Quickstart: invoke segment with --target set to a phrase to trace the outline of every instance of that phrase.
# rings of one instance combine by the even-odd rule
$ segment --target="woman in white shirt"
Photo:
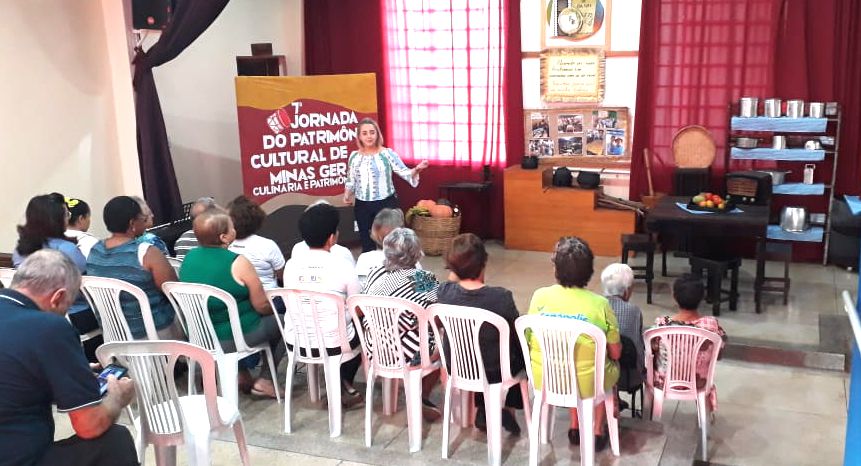
[[[236,231],[236,238],[228,248],[231,251],[247,258],[255,268],[265,290],[279,287],[278,281],[282,279],[285,262],[282,252],[274,241],[256,234],[267,216],[260,206],[244,196],[239,196],[228,204],[228,210]]]
[[[69,212],[69,217],[68,226],[65,232],[66,236],[75,239],[77,247],[85,258],[89,255],[91,249],[99,240],[94,236],[88,233],[91,222],[91,211],[89,206],[84,200],[65,197],[65,202]]]
[[[364,252],[376,250],[376,245],[370,235],[371,224],[377,213],[384,208],[398,208],[398,202],[392,178],[394,172],[414,187],[418,186],[420,172],[429,166],[426,160],[421,162],[412,169],[408,168],[394,151],[383,146],[383,139],[376,120],[365,118],[359,122],[357,129],[357,150],[350,155],[347,165],[347,180],[345,184],[344,202],[349,205],[354,205],[354,212]]]

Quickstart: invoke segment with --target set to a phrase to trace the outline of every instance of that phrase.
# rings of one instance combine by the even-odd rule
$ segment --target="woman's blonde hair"
[[[364,118],[357,124],[357,132],[356,141],[358,149],[360,150],[364,148],[360,135],[361,131],[361,127],[364,125],[371,125],[376,129],[377,135],[374,146],[375,149],[379,149],[382,148],[384,143],[382,133],[377,122],[371,118]]]

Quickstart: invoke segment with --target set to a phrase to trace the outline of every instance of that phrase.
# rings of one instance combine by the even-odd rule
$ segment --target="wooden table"
[[[769,206],[742,205],[738,207],[744,212],[740,213],[715,213],[693,214],[678,207],[677,202],[687,203],[690,197],[681,197],[667,196],[660,199],[656,206],[648,212],[645,221],[648,229],[655,232],[678,233],[689,233],[696,237],[740,237],[765,238],[770,212]]]

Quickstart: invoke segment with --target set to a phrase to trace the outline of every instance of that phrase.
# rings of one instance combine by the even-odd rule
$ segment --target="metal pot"
[[[782,208],[780,218],[780,226],[784,231],[793,232],[801,232],[807,230],[809,226],[808,210],[804,207],[795,207],[787,206]]]
[[[740,148],[749,149],[758,147],[759,140],[756,138],[744,137],[740,137],[736,139],[736,147]]]
[[[804,100],[794,99],[796,100],[787,100],[786,116],[790,118],[802,118],[804,115]]]
[[[781,116],[782,99],[771,98],[764,101],[764,116],[772,118],[779,117]]]
[[[748,118],[757,116],[758,98],[754,97],[742,97],[740,100],[740,117]]]
[[[772,186],[783,184],[785,180],[785,176],[792,172],[789,170],[756,170],[760,172],[770,174],[772,181]]]
[[[782,135],[774,135],[773,138],[772,145],[772,149],[779,150],[787,149],[786,148],[786,136]]]
[[[823,118],[824,114],[825,104],[821,102],[810,102],[808,107],[808,116],[811,118]]]

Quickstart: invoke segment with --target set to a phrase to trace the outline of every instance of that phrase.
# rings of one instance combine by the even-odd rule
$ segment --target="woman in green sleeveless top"
[[[285,351],[278,324],[266,297],[260,280],[252,264],[244,257],[228,250],[228,246],[235,238],[235,230],[229,216],[223,211],[212,209],[197,216],[194,221],[194,232],[200,245],[185,256],[180,272],[180,281],[206,284],[224,290],[233,296],[237,302],[242,332],[248,344],[254,346],[268,342],[272,351],[276,368]],[[227,352],[236,351],[226,305],[211,299],[208,305],[210,317],[223,349]],[[264,359],[259,378],[253,384],[251,390],[253,394],[275,398],[275,391],[267,361]],[[247,370],[240,370],[240,386],[249,384],[251,377]]]

